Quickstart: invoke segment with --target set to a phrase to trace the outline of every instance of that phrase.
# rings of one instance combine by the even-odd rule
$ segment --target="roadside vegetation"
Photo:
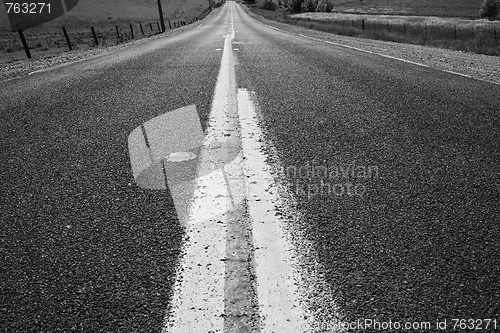
[[[252,10],[267,18],[316,30],[342,35],[429,46],[437,47],[489,55],[500,56],[500,21],[498,17],[500,9],[500,0],[485,0],[476,7],[475,19],[457,17],[455,12],[450,12],[450,17],[443,16],[438,17],[439,12],[436,16],[353,14],[351,10],[347,13],[335,12],[335,1],[329,0],[262,0],[255,4],[247,2]],[[274,2],[274,6],[268,5],[267,2]]]
[[[497,17],[500,11],[500,0],[484,0],[484,1],[480,9],[480,17],[483,18],[493,19],[493,18]]]

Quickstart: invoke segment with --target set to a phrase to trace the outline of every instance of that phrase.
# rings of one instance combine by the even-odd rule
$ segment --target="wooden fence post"
[[[116,35],[117,33],[117,39],[120,39],[119,29],[117,25],[115,25]]]
[[[144,32],[143,27],[141,22],[140,25],[140,29],[143,36],[144,34]]]
[[[28,59],[31,59],[31,54],[28,47],[23,31],[20,29],[19,28],[18,33],[19,35],[24,48],[26,53],[26,55]]]
[[[133,27],[131,23],[129,23],[131,34],[131,38],[134,39],[134,32]]]
[[[94,40],[96,47],[98,44],[99,46],[97,37],[94,27],[91,27],[91,30]]]
[[[63,32],[67,43],[67,45],[70,51],[72,50],[72,46],[66,29],[65,27],[62,27]]]

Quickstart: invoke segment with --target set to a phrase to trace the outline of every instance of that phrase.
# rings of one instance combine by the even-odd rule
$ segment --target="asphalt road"
[[[497,318],[500,329],[500,227],[499,128],[500,86],[345,48],[329,45],[275,30],[254,21],[238,5],[233,12],[236,33],[233,43],[237,86],[255,93],[268,139],[274,144],[296,197],[302,220],[293,227],[302,230],[313,245],[336,306],[346,321],[369,317],[383,321],[435,321],[439,319]],[[179,259],[183,234],[168,190],[142,190],[134,183],[127,145],[128,134],[143,122],[174,109],[195,104],[205,131],[228,27],[229,10],[227,5],[200,26],[173,36],[136,44],[113,53],[33,75],[0,83],[1,140],[0,285],[0,331],[14,332],[160,332],[171,295],[175,267]],[[334,310],[325,307],[325,319]]]

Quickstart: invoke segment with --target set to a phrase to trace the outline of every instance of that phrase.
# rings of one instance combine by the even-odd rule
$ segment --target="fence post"
[[[120,38],[119,29],[117,25],[115,25],[116,35],[117,33],[117,39],[119,39]]]
[[[62,27],[62,28],[67,44],[70,51],[72,50],[72,46],[68,35],[67,31],[65,27]]]
[[[160,30],[160,23],[158,21],[157,24],[158,30]]]
[[[363,18],[362,23],[362,29],[364,32],[365,28],[365,21]]]
[[[130,22],[129,27],[130,25],[131,35],[132,39],[134,39],[134,33],[132,24]]]
[[[18,31],[18,32],[22,43],[26,53],[27,58],[30,59],[31,59],[31,55],[23,32],[20,28]]]
[[[169,22],[169,29],[172,29],[171,23],[169,19],[168,24]]]
[[[150,24],[150,28],[152,32],[153,31],[153,27],[151,22]]]
[[[94,40],[96,46],[98,45],[98,41],[96,33],[94,27],[91,27],[91,30]]]
[[[143,36],[144,34],[144,32],[143,27],[141,22],[140,25],[140,29]]]

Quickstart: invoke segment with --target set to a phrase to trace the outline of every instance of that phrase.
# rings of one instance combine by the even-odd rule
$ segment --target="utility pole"
[[[164,32],[165,32],[166,28],[165,29],[165,24],[163,14],[161,2],[161,0],[157,0],[159,13],[161,27],[161,31]]]

